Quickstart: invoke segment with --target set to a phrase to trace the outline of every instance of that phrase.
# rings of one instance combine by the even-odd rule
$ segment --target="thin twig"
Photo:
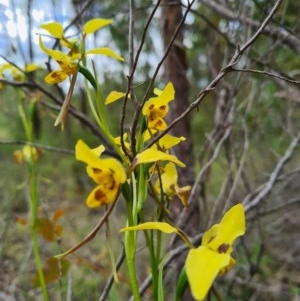
[[[107,298],[112,286],[114,282],[114,274],[112,273],[108,279],[104,288],[103,287],[102,293],[99,299],[99,301],[103,301]],[[116,263],[116,271],[118,271],[119,270],[121,266],[124,261],[125,257],[125,248],[123,245],[121,253]]]
[[[246,197],[243,202],[244,207],[246,212],[256,207],[271,191],[280,173],[283,168],[291,158],[294,152],[300,141],[300,132],[291,142],[283,157],[280,159],[274,169],[269,178],[269,181],[265,184],[256,197],[252,200],[248,202],[248,198]]]
[[[139,117],[142,109],[145,103],[149,96],[151,89],[153,88],[154,82],[160,69],[169,53],[181,29],[184,24],[188,14],[195,0],[194,0],[189,3],[189,4],[178,25],[170,41],[169,45],[168,45],[162,58],[159,63],[158,63],[150,82],[146,91],[144,95],[143,100],[139,108],[135,111],[132,124],[132,129],[131,138],[132,148],[135,149],[135,135]],[[157,138],[156,143],[158,140]]]
[[[202,102],[206,95],[213,91],[218,84],[227,74],[233,70],[233,68],[240,60],[245,51],[251,46],[262,33],[265,28],[279,8],[279,7],[283,0],[277,0],[275,4],[270,12],[264,21],[254,34],[245,44],[238,48],[228,64],[223,68],[222,68],[218,74],[210,83],[206,88],[199,93],[195,101],[191,103],[191,104],[180,116],[173,120],[165,130],[158,134],[148,146],[149,148],[153,145],[167,133],[179,122],[192,112]]]
[[[288,78],[279,74],[278,74],[271,72],[263,70],[247,69],[243,69],[233,68],[232,71],[243,72],[247,73],[251,73],[265,75],[280,79],[297,85],[300,85],[300,81],[295,80],[290,78]]]

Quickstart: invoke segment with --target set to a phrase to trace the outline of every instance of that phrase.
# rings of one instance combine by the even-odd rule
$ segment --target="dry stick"
[[[282,75],[267,71],[262,70],[248,69],[243,69],[233,68],[233,71],[249,73],[260,74],[265,75],[276,78],[298,85],[300,85],[300,81],[294,80],[290,78],[283,76]]]
[[[74,151],[72,150],[58,148],[46,145],[43,145],[38,143],[34,143],[26,141],[18,140],[0,140],[0,144],[13,145],[30,145],[37,148],[52,152],[60,153],[65,154],[69,154],[74,155]]]
[[[222,137],[219,141],[214,150],[212,157],[206,163],[198,174],[193,185],[190,195],[189,199],[189,203],[195,196],[197,191],[197,188],[204,174],[207,170],[213,163],[217,158],[221,149],[222,146],[225,141],[229,136],[231,132],[232,127],[230,126],[229,126]],[[186,208],[184,208],[183,212],[182,212],[178,223],[179,225],[182,224],[182,219],[184,219]]]
[[[244,134],[244,145],[242,154],[239,161],[239,166],[235,176],[234,180],[227,198],[226,199],[225,205],[223,209],[223,215],[229,208],[230,202],[236,190],[240,179],[241,179],[241,175],[244,169],[244,166],[246,161],[246,157],[248,153],[249,145],[249,134],[248,129],[246,126],[245,122],[243,122]]]
[[[263,32],[265,28],[278,9],[283,0],[277,0],[274,6],[264,21],[255,33],[242,47],[238,47],[237,51],[235,53],[230,61],[209,84],[206,89],[202,90],[198,95],[195,101],[191,103],[191,104],[181,115],[171,122],[169,126],[163,131],[155,137],[155,139],[147,146],[150,147],[153,145],[167,133],[179,122],[184,118],[192,111],[199,106],[199,105],[203,100],[206,95],[213,91],[219,82],[230,72],[234,70],[233,68],[240,60],[245,51],[250,47]]]
[[[130,74],[128,77],[128,85],[126,94],[124,98],[124,101],[122,109],[121,122],[121,140],[123,135],[124,124],[126,112],[126,106],[129,93],[132,86],[134,74],[136,70],[137,64],[144,45],[145,43],[146,35],[151,22],[159,6],[161,0],[158,0],[151,13],[148,19],[144,28],[141,40],[131,67],[132,69]],[[134,128],[132,125],[131,134],[131,150],[134,156],[135,151],[136,141],[136,125]],[[133,119],[133,124],[138,122],[139,115],[140,115],[141,108],[136,102],[136,108]]]
[[[158,64],[151,79],[150,83],[147,89],[142,102],[139,108],[135,111],[132,124],[132,129],[131,138],[132,148],[134,151],[135,147],[135,135],[138,123],[138,120],[142,109],[147,99],[154,84],[154,82],[161,67],[169,53],[172,47],[179,32],[184,24],[185,21],[187,16],[191,9],[191,7],[196,0],[192,0],[189,4],[184,14],[173,35],[167,48],[166,49],[164,54],[161,60]],[[160,139],[157,139],[152,145],[158,141]]]
[[[87,234],[85,238],[73,247],[67,251],[61,254],[54,256],[56,258],[60,259],[74,252],[93,239],[101,228],[105,222],[106,222],[110,215],[117,202],[117,200],[111,204],[111,205],[100,220],[98,222],[94,228]]]
[[[243,15],[239,16],[237,15],[231,10],[211,0],[202,0],[201,2],[226,19],[231,20],[236,20],[243,24],[248,25],[255,29],[260,27],[259,22],[256,21]],[[294,34],[289,33],[285,28],[281,27],[280,28],[274,27],[269,27],[264,30],[264,34],[268,35],[274,38],[280,38],[287,45],[291,48],[298,53],[300,52],[300,39]]]
[[[132,100],[136,107],[138,106],[137,102],[134,95],[133,86],[133,79],[134,73],[136,69],[138,58],[142,48],[144,42],[141,42],[140,46],[138,50],[136,58],[134,60],[134,32],[135,10],[135,5],[134,0],[129,0],[130,7],[129,16],[129,28],[128,37],[129,43],[128,47],[129,55],[129,74],[128,78],[127,89],[122,105],[120,123],[120,136],[121,146],[124,153],[129,157],[130,157],[124,141],[124,126],[126,115],[126,109],[128,101],[128,96],[130,95]],[[145,35],[147,31],[145,29],[142,37],[142,41],[145,39]],[[151,15],[147,23],[149,27],[149,24],[152,19]]]
[[[44,106],[51,109],[51,110],[58,111],[62,108],[59,107],[62,105],[62,101],[57,98],[50,92],[44,88],[39,84],[36,82],[31,80],[31,82],[16,82],[8,80],[2,79],[0,79],[0,83],[1,83],[12,86],[13,87],[22,88],[22,87],[31,89],[35,89],[41,92],[49,98],[55,103],[59,105],[60,106],[53,105],[42,100],[40,100],[40,103]],[[69,112],[76,118],[80,121],[91,130],[93,134],[94,134],[98,137],[108,145],[107,139],[104,136],[99,130],[99,128],[84,114],[73,107],[72,106],[69,108]],[[116,154],[113,155],[116,156]]]
[[[290,160],[293,154],[295,149],[298,145],[300,141],[300,132],[292,141],[289,146],[284,155],[278,162],[275,168],[270,176],[269,180],[260,191],[256,197],[251,201],[249,201],[249,197],[247,197],[243,200],[243,204],[246,212],[254,208],[262,201],[264,197],[268,195],[272,189],[274,185],[274,184],[279,176],[279,174],[288,161]]]
[[[114,282],[114,274],[112,273],[107,281],[105,286],[99,299],[99,301],[104,301],[107,297],[109,293]],[[122,264],[125,258],[125,247],[123,246],[121,253],[116,263],[116,271],[118,271]]]

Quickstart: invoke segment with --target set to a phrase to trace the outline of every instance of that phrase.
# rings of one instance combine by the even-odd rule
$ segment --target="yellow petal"
[[[136,155],[136,164],[147,163],[151,163],[159,161],[169,161],[174,163],[182,167],[185,167],[185,164],[179,160],[178,160],[176,156],[164,153],[152,147],[151,147]]]
[[[25,71],[29,73],[35,71],[42,68],[40,67],[42,66],[40,66],[36,64],[27,64],[25,67]]]
[[[107,47],[105,47],[101,48],[93,49],[86,51],[85,55],[93,54],[97,54],[109,56],[121,61],[124,61],[124,58],[123,58],[114,52],[114,51]]]
[[[53,36],[59,39],[61,39],[63,36],[63,27],[60,23],[56,22],[52,22],[45,24],[41,25],[41,29],[42,28],[46,30]]]
[[[127,176],[124,168],[122,164],[117,160],[113,158],[108,158],[102,159],[97,156],[100,156],[105,149],[103,145],[95,149],[90,149],[82,140],[78,140],[78,141],[75,147],[75,153],[76,159],[85,163],[89,166],[88,171],[90,170],[97,169],[103,171],[103,176],[111,175],[112,174],[117,186],[118,185],[126,181]],[[99,184],[98,176],[97,178],[92,172],[88,174]]]
[[[110,189],[101,185],[99,185],[91,191],[86,201],[87,206],[91,208],[95,208],[100,206],[114,202],[117,198],[119,191],[118,187],[115,187],[115,189]]]
[[[175,187],[177,186],[177,182],[178,176],[176,168],[174,163],[170,162],[168,163],[167,163],[162,174],[161,173],[161,178],[160,180],[158,179],[155,184],[154,186],[157,191],[161,190],[160,189],[160,181],[161,179],[163,191],[166,195],[171,197],[175,192]]]
[[[147,223],[140,224],[136,226],[127,227],[120,229],[120,232],[130,231],[145,230],[159,230],[163,232],[168,234],[173,233],[178,233],[178,230],[174,227],[167,223],[163,222],[145,222]]]
[[[203,237],[203,245],[207,245],[210,248],[220,253],[228,253],[228,254],[232,252],[232,245],[235,239],[245,233],[245,215],[244,208],[242,204],[237,204],[227,211],[220,222],[220,223],[215,225],[206,232]]]
[[[181,201],[182,205],[186,207],[188,204],[189,197],[191,192],[191,186],[187,185],[189,186],[179,187],[175,187],[176,194],[177,194]]]
[[[167,150],[173,147],[181,142],[186,140],[186,138],[182,136],[181,137],[177,137],[167,134],[160,139],[159,139],[158,143],[161,149],[162,148],[163,150]]]
[[[205,298],[215,279],[221,270],[225,267],[230,263],[230,255],[226,254],[221,254],[211,250],[201,245],[198,249],[191,249],[188,254],[185,264],[186,272],[189,283],[190,284],[191,292],[194,298],[199,301]]]
[[[145,104],[142,111],[143,115],[148,116],[153,108],[161,111],[163,115],[159,117],[161,117],[165,116],[168,110],[167,106],[170,101],[174,100],[175,92],[173,85],[170,81],[157,97],[150,98]]]
[[[42,50],[55,60],[59,62],[63,62],[63,63],[67,64],[70,60],[66,54],[58,50],[53,50],[46,47],[44,45],[42,41],[41,37],[39,37],[39,45]]]
[[[68,76],[66,72],[62,70],[55,70],[50,73],[44,78],[45,82],[49,83],[50,84],[57,84],[65,80]]]
[[[105,103],[106,105],[116,101],[120,99],[126,95],[127,94],[123,92],[113,91],[107,96],[107,97],[105,101]]]
[[[86,22],[83,28],[85,34],[90,34],[112,23],[112,20],[108,19],[104,19],[98,18],[97,19],[93,19]]]
[[[95,150],[94,148],[94,151],[87,146],[82,140],[78,140],[75,147],[75,153],[76,159],[85,163],[88,165],[92,166],[99,160],[98,156],[99,157],[105,149],[105,147],[103,146],[101,146],[97,149]]]

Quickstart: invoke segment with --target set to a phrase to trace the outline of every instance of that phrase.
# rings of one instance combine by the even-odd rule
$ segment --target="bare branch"
[[[236,20],[243,24],[247,25],[251,27],[255,30],[260,27],[260,23],[246,16],[242,15],[237,15],[231,10],[214,1],[210,0],[202,0],[201,2],[223,17],[230,20]],[[295,35],[293,35],[285,29],[281,27],[279,28],[270,26],[263,29],[262,33],[270,36],[274,38],[278,38],[282,40],[282,43],[286,44],[298,53],[300,52],[300,39]]]
[[[283,0],[277,0],[272,9],[267,16],[264,21],[257,30],[254,34],[245,44],[238,48],[228,64],[222,69],[220,71],[217,76],[213,79],[207,87],[199,93],[195,101],[191,103],[191,105],[181,115],[171,122],[167,128],[159,134],[156,137],[148,146],[149,147],[156,143],[160,139],[168,132],[170,131],[173,126],[179,122],[184,118],[191,112],[198,107],[201,102],[202,102],[206,95],[210,93],[229,72],[233,70],[233,68],[240,60],[245,51],[251,46],[262,33],[265,28],[277,11],[279,7]]]
[[[249,197],[245,198],[242,203],[244,204],[245,210],[246,211],[248,211],[254,208],[261,203],[264,198],[270,193],[274,185],[274,184],[280,175],[280,173],[283,168],[291,158],[292,157],[294,152],[300,141],[300,133],[291,141],[290,145],[286,151],[284,155],[278,162],[270,176],[268,181],[259,192],[257,196],[252,200],[250,202]]]

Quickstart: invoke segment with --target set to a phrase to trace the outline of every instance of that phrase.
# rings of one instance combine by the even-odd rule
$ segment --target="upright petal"
[[[211,249],[216,251],[220,253],[231,253],[232,249],[232,245],[235,239],[245,233],[245,215],[244,208],[242,204],[237,204],[227,211],[223,217],[219,224],[215,225],[210,229],[206,232],[203,238],[203,244],[208,246]]]
[[[185,264],[186,272],[189,283],[190,284],[191,292],[194,298],[199,301],[203,300],[206,296],[214,281],[220,271],[230,263],[230,255],[226,254],[221,254],[211,250],[204,246],[200,246],[199,248],[195,249],[191,249],[188,254]]]
[[[60,23],[56,22],[52,22],[45,24],[41,25],[41,29],[42,28],[48,31],[52,36],[57,38],[60,39],[63,37],[63,27]]]
[[[94,166],[97,161],[99,160],[98,156],[102,155],[100,154],[106,149],[103,147],[97,151],[97,154],[85,144],[82,140],[78,140],[78,141],[75,147],[75,151],[76,159],[85,163],[88,165]]]
[[[90,20],[84,24],[84,32],[85,34],[89,34],[93,33],[101,28],[102,28],[112,23],[112,20],[108,19],[105,19],[98,18]]]
[[[145,104],[142,111],[143,115],[148,116],[150,115],[151,110],[157,110],[157,114],[159,112],[160,117],[164,117],[168,111],[168,103],[173,100],[174,100],[175,92],[174,88],[172,83],[169,82],[159,95],[155,97],[149,99]]]

